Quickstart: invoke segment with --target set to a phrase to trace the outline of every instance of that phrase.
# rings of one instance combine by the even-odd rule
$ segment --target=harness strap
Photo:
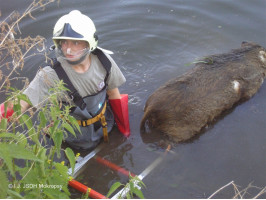
[[[80,95],[76,89],[73,85],[66,73],[62,66],[61,65],[57,60],[58,59],[53,59],[53,63],[52,67],[55,71],[60,80],[63,80],[66,85],[66,86],[69,90],[67,92],[70,97],[78,107],[79,107],[83,110],[85,109],[86,105],[86,104],[83,99]]]
[[[81,126],[85,127],[90,125],[98,121],[100,121],[102,126],[103,131],[104,141],[107,142],[109,141],[108,136],[107,128],[107,124],[104,113],[105,113],[106,109],[106,103],[107,105],[106,101],[105,101],[102,111],[100,113],[94,117],[87,120],[77,120],[78,124]]]
[[[96,55],[101,63],[105,69],[107,73],[104,80],[105,84],[107,83],[107,79],[109,75],[112,65],[111,61],[108,58],[103,52],[103,51],[97,48],[91,53],[95,55]]]

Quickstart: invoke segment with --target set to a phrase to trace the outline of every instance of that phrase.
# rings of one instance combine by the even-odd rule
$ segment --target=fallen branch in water
[[[235,192],[235,196],[232,197],[233,199],[238,198],[242,199],[244,198],[248,198],[244,195],[248,194],[248,190],[251,190],[249,189],[254,188],[260,190],[258,194],[257,194],[253,197],[252,198],[252,199],[256,199],[262,195],[266,193],[266,187],[262,188],[252,185],[252,183],[250,183],[247,187],[242,190],[239,190],[239,186],[238,186],[233,182],[235,181],[232,181],[220,188],[207,198],[209,199],[213,198],[215,195],[223,190],[227,187],[231,185],[233,186]]]

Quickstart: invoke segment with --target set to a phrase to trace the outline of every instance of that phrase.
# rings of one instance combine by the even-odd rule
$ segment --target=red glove
[[[3,102],[0,106],[0,114],[1,112],[0,117],[0,122],[2,118],[6,118],[9,119],[13,114],[14,113],[13,106],[11,107],[8,106],[5,114],[5,106]]]
[[[113,113],[114,113],[115,121],[120,132],[126,136],[127,138],[130,134],[129,118],[128,109],[128,94],[121,94],[121,99],[109,99],[109,102],[111,106]]]

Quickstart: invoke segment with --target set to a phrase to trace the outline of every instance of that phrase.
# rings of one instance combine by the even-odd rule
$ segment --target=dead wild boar
[[[250,98],[255,94],[263,83],[266,72],[266,49],[254,43],[243,42],[240,49],[235,49],[228,53],[208,56],[204,58],[204,62],[198,62],[193,69],[181,76],[173,79],[169,81],[156,90],[148,99],[145,106],[144,113],[140,126],[142,134],[148,129],[168,135],[170,140],[177,142],[187,141],[201,131],[207,125],[212,122],[223,112],[233,107],[236,103],[241,102]]]

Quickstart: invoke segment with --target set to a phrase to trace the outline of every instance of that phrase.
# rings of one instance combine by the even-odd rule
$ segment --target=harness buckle
[[[69,94],[69,95],[72,101],[74,101],[75,98],[79,95],[77,91],[75,91]]]
[[[101,121],[102,127],[106,127],[107,125],[106,118],[105,120],[105,115],[102,115],[100,119],[101,119]]]
[[[83,110],[86,108],[86,104],[87,103],[83,102],[80,108]]]

